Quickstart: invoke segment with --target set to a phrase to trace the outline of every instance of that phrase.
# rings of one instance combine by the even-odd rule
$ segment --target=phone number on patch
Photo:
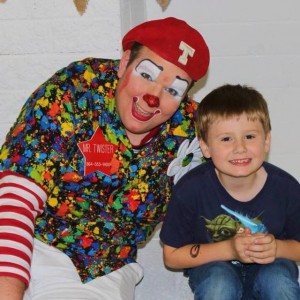
[[[86,164],[87,166],[91,166],[106,167],[111,167],[111,163],[94,162],[87,162]]]

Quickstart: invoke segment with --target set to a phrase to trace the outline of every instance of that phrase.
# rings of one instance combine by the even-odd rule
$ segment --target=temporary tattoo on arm
[[[200,244],[195,244],[197,245],[193,245],[190,250],[190,255],[192,258],[196,258],[199,254],[200,248]]]

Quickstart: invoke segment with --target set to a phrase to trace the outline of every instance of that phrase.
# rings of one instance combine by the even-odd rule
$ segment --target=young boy
[[[245,299],[296,299],[300,300],[300,290],[298,280],[298,269],[296,263],[300,258],[300,185],[292,176],[264,160],[270,148],[271,128],[267,103],[259,92],[252,88],[239,85],[225,85],[216,89],[206,96],[200,104],[197,111],[196,126],[202,152],[208,161],[192,170],[179,180],[174,189],[160,236],[163,243],[164,261],[167,266],[173,268],[184,268],[191,288],[196,299],[224,300]]]

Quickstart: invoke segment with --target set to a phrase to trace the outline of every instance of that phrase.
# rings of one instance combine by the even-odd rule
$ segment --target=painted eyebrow
[[[183,81],[184,81],[188,84],[186,85],[189,86],[189,84],[188,80],[185,79],[180,77],[180,75],[179,77],[177,74],[176,79]]]
[[[137,69],[142,63],[146,61],[151,63],[155,66],[160,70],[163,71],[164,69],[163,67],[157,64],[150,59],[145,59],[141,61],[140,61],[136,67],[135,69]],[[178,75],[176,75],[176,79],[181,80],[179,81],[184,81],[187,85],[188,88],[189,84],[188,80],[183,78]]]
[[[155,66],[157,66],[162,72],[164,70],[162,66],[158,65],[154,62],[153,61],[148,59],[148,61],[152,62]]]
[[[164,70],[162,66],[156,64],[156,63],[149,59],[145,59],[141,61],[140,61],[136,67],[136,68],[142,63],[146,61],[150,62],[151,63],[156,66],[156,67],[162,71]]]

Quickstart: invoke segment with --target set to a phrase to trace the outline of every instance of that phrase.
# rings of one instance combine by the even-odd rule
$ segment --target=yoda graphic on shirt
[[[211,220],[202,217],[205,221],[208,233],[213,241],[216,242],[226,240],[232,237],[237,233],[241,233],[247,228],[251,229],[251,233],[261,232],[266,233],[267,229],[261,221],[262,213],[256,217],[252,219],[246,216],[232,210],[221,204],[221,208],[225,210],[230,216],[226,214],[222,214]]]

